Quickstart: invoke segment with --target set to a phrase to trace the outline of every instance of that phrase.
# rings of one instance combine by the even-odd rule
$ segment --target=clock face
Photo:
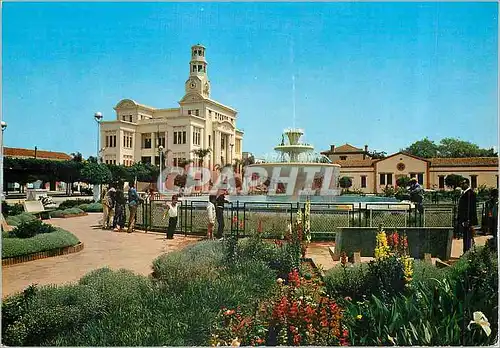
[[[193,80],[190,84],[190,88],[192,89],[196,88],[196,84]]]

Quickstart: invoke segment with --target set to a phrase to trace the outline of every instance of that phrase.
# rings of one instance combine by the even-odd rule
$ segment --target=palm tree
[[[200,149],[192,150],[192,153],[196,156],[198,157],[198,166],[201,167],[203,166],[204,159],[209,153],[210,155],[211,149],[209,148],[205,149]]]

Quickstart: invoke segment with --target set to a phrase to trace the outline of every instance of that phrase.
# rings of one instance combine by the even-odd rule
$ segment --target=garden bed
[[[84,244],[80,242],[74,246],[70,246],[59,248],[53,249],[46,251],[34,253],[30,254],[7,258],[2,259],[2,266],[8,266],[25,262],[52,257],[58,256],[65,255],[78,252],[84,249]]]
[[[61,210],[56,210],[50,213],[51,218],[66,218],[84,216],[88,215],[88,213],[79,208],[67,208],[69,209]]]

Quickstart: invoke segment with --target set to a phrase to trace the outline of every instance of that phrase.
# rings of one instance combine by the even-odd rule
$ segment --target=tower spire
[[[189,65],[189,77],[186,83],[186,94],[194,92],[198,93],[207,98],[210,96],[210,83],[208,79],[207,70],[207,62],[205,56],[206,48],[200,44],[196,44],[191,47],[191,59]]]

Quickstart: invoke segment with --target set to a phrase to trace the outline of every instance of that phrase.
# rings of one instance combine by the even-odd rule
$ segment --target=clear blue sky
[[[268,152],[281,140],[281,131],[293,123],[292,75],[296,80],[296,125],[306,129],[306,140],[320,150],[347,142],[360,147],[367,143],[370,148],[392,153],[426,136],[437,141],[444,137],[455,137],[474,142],[483,147],[498,146],[498,8],[496,3],[130,3],[90,3],[4,3],[2,29],[3,89],[3,118],[9,125],[4,137],[6,146],[44,149],[69,153],[79,151],[86,157],[96,152],[96,128],[93,113],[100,110],[108,121],[116,117],[113,108],[121,98],[131,98],[141,103],[160,108],[176,107],[183,95],[192,44],[201,43],[207,47],[208,71],[212,86],[212,98],[239,110],[237,125],[245,131],[244,150],[260,154]]]

